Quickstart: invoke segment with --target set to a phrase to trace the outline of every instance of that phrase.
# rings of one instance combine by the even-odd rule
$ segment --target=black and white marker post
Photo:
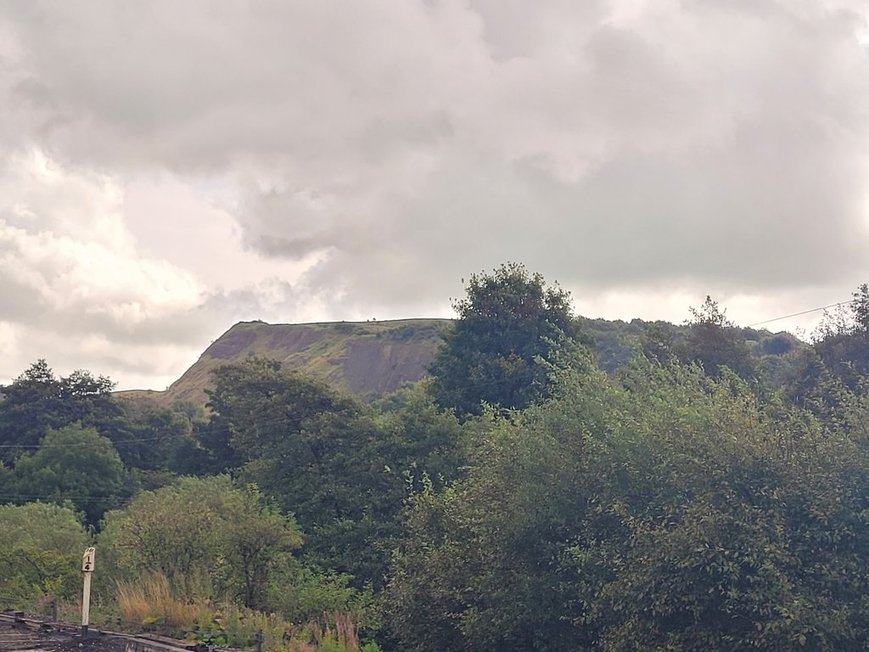
[[[91,576],[94,569],[95,547],[88,547],[83,555],[82,566],[82,571],[84,576],[83,583],[82,612],[82,623],[81,632],[84,637],[88,635],[91,582]]]

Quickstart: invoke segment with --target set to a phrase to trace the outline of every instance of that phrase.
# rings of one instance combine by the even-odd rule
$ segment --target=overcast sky
[[[80,367],[111,376],[122,387],[164,388],[190,365],[210,342],[241,318],[283,322],[452,315],[448,298],[462,295],[461,278],[513,259],[572,290],[577,312],[592,317],[682,320],[711,293],[742,326],[848,298],[857,284],[869,280],[869,5],[861,0],[255,0],[77,1],[4,0],[0,5],[0,382],[8,381],[41,356],[61,374]],[[814,316],[770,324],[771,329],[810,327]]]

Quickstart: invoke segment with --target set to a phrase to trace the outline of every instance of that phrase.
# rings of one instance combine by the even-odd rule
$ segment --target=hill
[[[118,393],[122,397],[136,398],[149,397],[167,406],[179,401],[203,405],[206,400],[205,389],[209,386],[211,371],[221,365],[242,360],[251,354],[276,359],[288,367],[324,380],[337,388],[365,398],[383,395],[395,390],[404,382],[415,382],[423,377],[437,347],[442,330],[451,322],[446,319],[408,319],[389,321],[312,323],[306,324],[270,324],[259,321],[237,323],[211,344],[188,370],[165,391],[132,390]]]
[[[136,399],[149,398],[167,406],[180,401],[203,405],[206,401],[205,389],[209,386],[211,371],[220,365],[240,361],[252,354],[279,360],[288,367],[324,380],[337,388],[364,398],[373,398],[393,391],[406,382],[415,382],[424,377],[438,345],[442,331],[452,322],[448,319],[405,319],[388,321],[310,323],[306,324],[269,324],[261,321],[241,322],[233,326],[210,345],[190,368],[165,391],[135,390],[118,392],[119,396]],[[651,322],[635,319],[629,322],[581,318],[582,328],[592,339],[600,367],[610,373],[627,362],[634,353],[637,342]],[[773,333],[745,328],[740,331],[756,356],[764,361],[764,366],[776,376],[775,369],[786,366],[788,353],[806,345],[788,333]],[[653,322],[658,329],[664,329],[677,341],[685,336],[686,327],[665,322]]]

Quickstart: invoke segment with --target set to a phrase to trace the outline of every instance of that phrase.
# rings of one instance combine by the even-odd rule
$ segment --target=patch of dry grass
[[[132,630],[145,630],[180,638],[189,637],[211,645],[251,648],[259,634],[265,651],[298,652],[315,652],[322,649],[331,652],[356,652],[360,649],[357,629],[349,613],[328,613],[316,620],[301,626],[291,624],[276,614],[269,614],[241,608],[227,603],[213,604],[207,601],[192,602],[178,599],[164,574],[154,573],[135,583],[127,582],[118,584],[115,595],[117,611],[122,622]]]
[[[180,600],[174,596],[169,581],[163,574],[156,573],[145,577],[140,583],[121,583],[117,586],[116,595],[118,611],[122,621],[133,626],[144,627],[152,627],[174,631],[186,631],[194,625],[200,613],[200,606]]]

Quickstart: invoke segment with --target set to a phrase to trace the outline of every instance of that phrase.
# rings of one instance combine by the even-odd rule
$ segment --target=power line
[[[851,299],[809,309],[757,322],[747,325],[750,328],[808,314],[819,311],[855,303],[858,299]],[[53,445],[35,444],[29,445],[7,444],[0,444],[0,449],[18,449],[35,450],[45,448],[69,448],[75,446],[90,446],[89,442],[77,444],[57,444]],[[190,437],[189,435],[171,435],[167,436],[159,436],[148,438],[141,438],[122,440],[113,440],[107,437],[113,445],[133,443],[142,443],[154,441],[169,441],[175,439],[184,439]],[[515,378],[503,378],[494,380],[474,383],[454,388],[461,390],[500,385],[515,382]],[[279,416],[257,421],[257,427],[283,424],[291,415],[286,416]],[[199,439],[193,435],[192,440]]]
[[[41,501],[48,501],[54,503],[57,501],[67,501],[81,503],[92,503],[96,502],[114,504],[121,504],[127,499],[116,496],[92,496],[70,495],[61,491],[54,494],[33,494],[11,493],[0,493],[0,501],[10,501],[15,502],[24,501],[28,502]]]
[[[746,327],[750,328],[798,316],[845,305],[853,304],[857,299],[853,299],[851,300],[838,302],[786,315],[750,324]]]
[[[0,449],[31,449],[56,448],[89,447],[92,445],[88,442],[79,442],[80,443],[46,444],[0,444]],[[175,435],[159,436],[147,438],[141,438],[121,440],[114,440],[101,434],[101,436],[109,440],[113,445],[133,443],[140,443],[154,441],[166,441],[178,438],[179,439],[186,437],[186,435]]]

